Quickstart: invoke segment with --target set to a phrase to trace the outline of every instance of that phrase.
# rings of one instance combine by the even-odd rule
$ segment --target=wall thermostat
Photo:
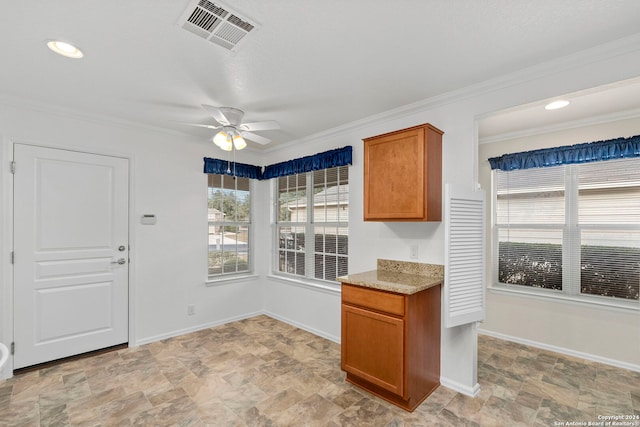
[[[153,214],[143,214],[141,218],[141,223],[145,225],[152,225],[156,224],[156,216]]]

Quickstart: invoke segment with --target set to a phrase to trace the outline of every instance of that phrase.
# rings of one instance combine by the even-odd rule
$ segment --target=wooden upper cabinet
[[[429,124],[426,124],[364,139],[364,221],[442,221],[442,131]]]

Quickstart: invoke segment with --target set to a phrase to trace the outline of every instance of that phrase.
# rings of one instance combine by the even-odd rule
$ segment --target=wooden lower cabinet
[[[342,349],[341,360],[342,368],[347,374],[348,381],[408,411],[413,411],[432,392],[440,385],[440,285],[409,295],[398,294],[342,283]]]
[[[405,393],[403,369],[404,353],[404,320],[390,316],[343,304],[342,311],[343,320],[347,326],[346,331],[347,344],[343,352],[343,363],[342,368],[349,373],[354,375],[404,398]],[[363,334],[356,331],[369,331]]]

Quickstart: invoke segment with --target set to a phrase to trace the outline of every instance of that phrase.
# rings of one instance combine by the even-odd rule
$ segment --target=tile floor
[[[598,421],[598,415],[640,415],[640,374],[484,336],[479,337],[479,381],[482,388],[479,397],[471,398],[440,386],[414,413],[408,413],[372,396],[345,382],[340,367],[340,347],[336,344],[266,316],[253,318],[134,348],[119,350],[21,374],[0,383],[0,426],[395,426],[555,426]],[[632,419],[628,425],[640,425]]]

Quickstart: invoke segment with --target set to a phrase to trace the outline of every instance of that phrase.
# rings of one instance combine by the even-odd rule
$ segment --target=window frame
[[[208,173],[207,178],[207,275],[206,284],[213,284],[233,280],[240,278],[254,275],[254,226],[254,183],[251,178],[237,177],[225,174]],[[223,227],[228,226],[241,228],[246,226],[247,230],[247,247],[247,270],[228,272],[223,271],[218,274],[210,274],[208,259],[211,253],[209,247],[210,225]],[[234,179],[234,189],[225,189],[235,192],[244,190],[238,190],[237,179],[246,179],[248,183],[249,201],[249,215],[248,220],[244,221],[226,221],[208,221],[209,211],[209,205],[211,188],[220,188],[225,191],[224,182],[227,179]],[[221,177],[222,187],[213,187],[209,186],[209,175],[216,175]],[[235,254],[239,253],[236,247]]]
[[[298,221],[280,221],[279,216],[280,203],[279,178],[275,178],[272,186],[273,194],[273,210],[274,214],[273,227],[273,242],[272,246],[274,255],[272,265],[272,273],[277,276],[289,279],[315,283],[336,285],[339,281],[319,278],[315,277],[316,254],[326,254],[327,252],[316,252],[315,231],[317,227],[347,228],[347,254],[339,254],[336,247],[335,258],[345,258],[347,267],[343,275],[337,270],[335,278],[348,274],[348,258],[349,221],[348,210],[345,221],[315,221],[314,189],[315,187],[314,176],[317,172],[335,169],[344,168],[347,172],[347,182],[338,185],[349,185],[349,165],[343,165],[290,175],[288,177],[305,175],[306,218],[304,222]],[[280,270],[280,227],[304,228],[304,252],[294,250],[290,252],[303,254],[304,262],[304,274],[291,273]],[[347,207],[349,204],[349,192],[346,192],[347,198]],[[338,206],[340,205],[338,198]]]
[[[498,184],[496,176],[497,169],[491,171],[491,237],[492,263],[491,270],[493,277],[490,288],[494,290],[545,298],[551,299],[555,301],[562,300],[573,302],[635,310],[640,311],[640,299],[628,299],[585,293],[581,293],[581,238],[583,230],[625,230],[629,229],[640,230],[640,224],[615,224],[611,223],[585,224],[579,224],[579,189],[578,176],[580,172],[580,164],[567,164],[562,166],[564,170],[564,224],[511,223],[505,224],[498,224]],[[508,229],[561,230],[562,252],[562,289],[558,290],[499,282],[499,258],[500,230]]]

